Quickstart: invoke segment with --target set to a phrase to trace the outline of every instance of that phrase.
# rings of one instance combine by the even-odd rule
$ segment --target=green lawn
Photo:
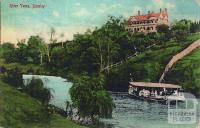
[[[53,115],[47,116],[47,114],[42,106],[40,102],[23,93],[8,85],[0,81],[0,127],[2,126],[6,128],[86,128],[83,126],[78,125],[71,121],[59,115]]]

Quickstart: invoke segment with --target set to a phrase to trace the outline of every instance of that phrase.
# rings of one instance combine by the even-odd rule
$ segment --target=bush
[[[34,98],[38,99],[40,101],[45,104],[47,104],[50,100],[51,97],[50,90],[44,87],[43,84],[42,80],[41,79],[37,79],[33,77],[31,81],[27,86],[26,84],[24,91],[25,89],[25,92]]]
[[[15,87],[21,87],[23,86],[23,82],[21,68],[16,65],[18,64],[14,64],[12,65],[9,66],[11,67],[7,67],[7,68],[3,66],[0,66],[1,70],[2,68],[3,70],[1,73],[1,77],[3,81]]]

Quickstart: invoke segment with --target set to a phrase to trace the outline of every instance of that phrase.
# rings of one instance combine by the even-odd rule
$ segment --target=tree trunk
[[[50,62],[51,61],[50,56],[50,49],[48,45],[47,47],[47,52],[48,62]]]
[[[109,71],[110,59],[110,46],[108,41],[107,53],[108,51],[107,62],[107,68],[108,66],[107,71],[109,75]]]
[[[40,52],[40,65],[42,65],[43,61],[43,56],[41,50]]]
[[[103,69],[103,60],[102,49],[100,41],[98,39],[99,48],[100,60],[100,73]]]

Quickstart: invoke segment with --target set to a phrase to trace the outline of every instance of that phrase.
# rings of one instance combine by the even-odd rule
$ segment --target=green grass
[[[52,115],[46,116],[48,115],[41,103],[35,99],[32,98],[26,94],[21,92],[10,86],[0,81],[0,126],[2,126],[6,128],[86,128],[83,126],[78,125],[71,121],[59,115],[54,114]]]
[[[187,56],[177,62],[170,72],[167,74],[166,81],[168,82],[172,82],[180,85],[187,90],[188,90],[195,94],[200,95],[200,84],[199,86],[200,80],[200,47],[193,52]]]
[[[188,41],[192,41],[192,42],[197,40],[200,39],[200,33],[196,33],[198,34],[193,34],[188,36],[187,39]]]
[[[158,81],[161,75],[164,70],[166,65],[172,57],[184,49],[189,45],[200,38],[200,34],[196,34],[192,35],[189,35],[186,40],[181,42],[171,41],[167,42],[166,45],[164,45],[158,48],[159,47],[153,48],[143,53],[125,63],[117,68],[111,70],[110,73],[109,77],[110,77],[108,84],[109,84],[110,88],[114,88],[116,86],[121,87],[119,88],[127,87],[130,79],[130,73],[132,74],[134,81],[159,82]],[[196,50],[193,53],[178,61],[178,62],[167,75],[166,79],[165,77],[165,82],[168,83],[178,84],[181,85],[188,90],[192,90],[195,94],[200,93],[200,87],[198,83],[200,83],[200,48]]]

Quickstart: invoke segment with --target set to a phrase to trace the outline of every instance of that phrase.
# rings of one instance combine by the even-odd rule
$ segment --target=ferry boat
[[[128,92],[129,96],[130,96],[136,99],[152,101],[157,101],[163,103],[167,103],[167,101],[185,101],[185,97],[184,96],[180,91],[182,89],[181,86],[172,84],[156,83],[138,82],[130,82],[129,84],[129,88]]]

